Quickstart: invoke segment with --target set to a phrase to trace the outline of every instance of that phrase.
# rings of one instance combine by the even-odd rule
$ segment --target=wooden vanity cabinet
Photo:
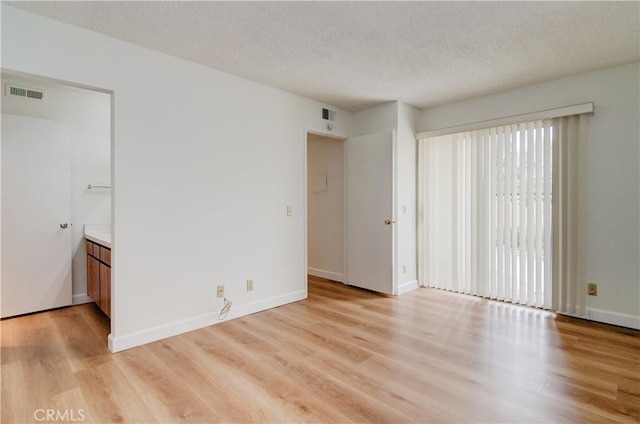
[[[109,318],[111,314],[111,250],[94,242],[86,240],[87,260],[87,293],[92,299]]]

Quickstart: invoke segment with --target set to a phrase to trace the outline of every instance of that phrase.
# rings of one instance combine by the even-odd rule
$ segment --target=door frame
[[[303,205],[303,218],[304,234],[303,238],[304,248],[304,269],[303,280],[305,283],[305,292],[308,297],[308,187],[308,134],[317,135],[338,140],[346,141],[349,137],[343,134],[335,133],[325,130],[305,126],[303,135],[304,139],[303,148],[303,196],[304,200]],[[346,232],[345,211],[346,192],[344,190],[344,180],[343,182],[343,264],[342,271],[343,279],[342,283],[345,284],[346,272],[346,251],[345,236]]]
[[[305,292],[308,297],[308,180],[308,134],[312,134],[340,140],[346,142],[350,137],[344,134],[336,133],[307,126],[305,126],[303,134],[303,194],[304,200],[303,205],[303,212],[304,216],[303,220],[304,232],[303,238],[304,248],[304,266],[302,278],[305,283]],[[346,184],[346,178],[343,178],[343,252],[342,283],[348,286],[348,266],[347,257],[348,247],[347,232],[348,226],[346,217],[347,211],[346,207],[348,194]],[[397,205],[398,182],[396,174],[397,170],[397,131],[391,129],[392,136],[392,188],[393,192],[392,197],[392,220],[397,221],[396,211]],[[392,239],[392,295],[398,295],[397,272],[397,262],[398,264],[397,251],[398,233],[394,224]],[[346,175],[346,162],[343,157],[343,175]]]
[[[25,79],[46,84],[69,88],[77,88],[102,93],[110,96],[110,168],[111,180],[110,178],[111,192],[111,241],[112,249],[114,249],[116,244],[117,238],[115,233],[116,189],[115,179],[116,174],[115,161],[115,90],[50,77],[43,75],[30,73],[16,70],[4,67],[0,67],[0,73],[8,77],[15,77],[21,79]],[[114,267],[111,267],[111,294],[112,298],[111,307],[111,312],[110,333],[107,339],[107,344],[110,351],[113,351],[112,346],[112,341],[117,323],[113,312],[116,308],[117,300],[115,294],[117,290],[115,286]],[[117,254],[113,254],[112,261],[116,261]],[[82,301],[71,305],[86,303]]]

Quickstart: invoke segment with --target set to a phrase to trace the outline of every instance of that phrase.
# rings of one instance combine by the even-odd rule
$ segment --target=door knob
[[[60,228],[66,229],[68,227],[68,223],[66,222],[62,222],[64,223],[60,223]]]
[[[384,221],[385,225],[391,225],[392,223],[396,223],[395,222],[394,220],[387,219]]]

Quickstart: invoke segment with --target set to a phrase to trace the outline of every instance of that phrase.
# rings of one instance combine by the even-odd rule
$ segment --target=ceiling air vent
[[[45,97],[45,91],[37,89],[23,87],[12,84],[6,84],[6,95],[12,97],[18,97],[33,100],[40,101],[44,101]]]
[[[322,108],[322,119],[326,120],[330,122],[335,122],[336,116],[336,111],[330,110],[331,109]]]

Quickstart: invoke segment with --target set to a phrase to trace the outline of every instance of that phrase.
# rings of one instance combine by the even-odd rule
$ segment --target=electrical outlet
[[[224,285],[218,285],[217,288],[217,297],[219,298],[224,297]]]
[[[253,291],[254,287],[254,283],[252,279],[250,279],[246,281],[246,291],[249,292]]]
[[[597,284],[598,283],[588,283],[587,286],[587,294],[591,296],[597,296],[598,289]]]

